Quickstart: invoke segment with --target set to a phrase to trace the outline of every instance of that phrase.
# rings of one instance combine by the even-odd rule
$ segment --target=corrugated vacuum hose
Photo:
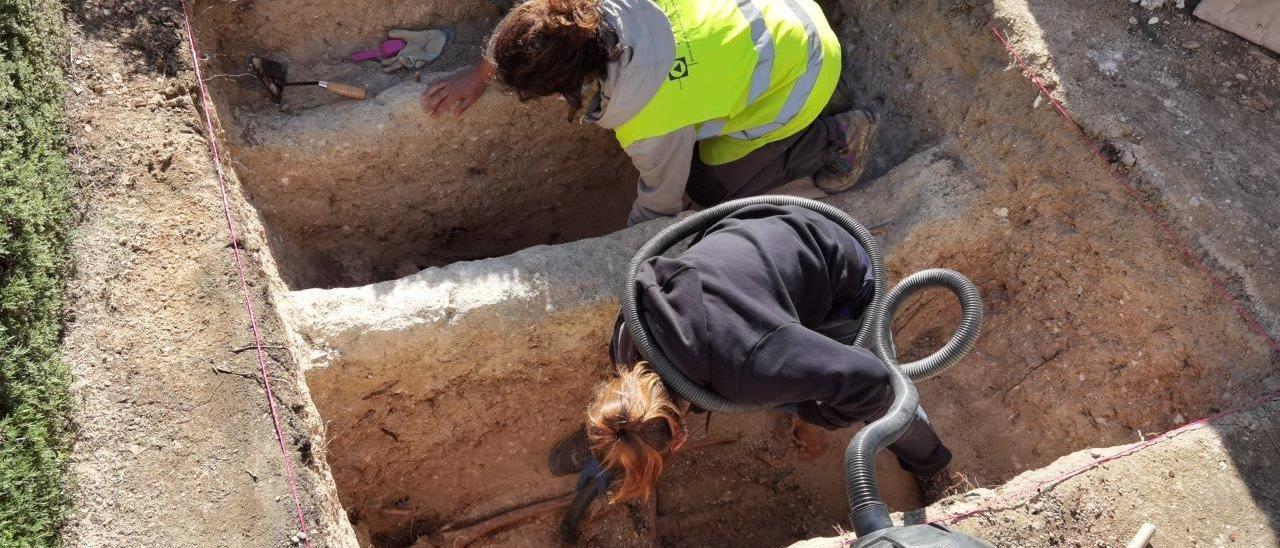
[[[870,259],[875,291],[854,344],[871,350],[888,365],[894,399],[885,415],[861,429],[850,442],[845,454],[845,478],[851,519],[860,537],[892,526],[888,511],[879,495],[875,471],[875,455],[901,436],[912,420],[918,405],[918,396],[913,381],[937,375],[964,357],[975,345],[982,324],[983,308],[979,293],[973,283],[957,272],[944,269],[930,269],[910,275],[890,291],[886,291],[884,262],[878,243],[869,230],[846,213],[828,204],[808,199],[786,196],[760,196],[726,202],[693,214],[667,227],[642,246],[628,265],[622,296],[622,311],[625,322],[640,352],[675,393],[699,407],[713,412],[740,413],[761,410],[760,406],[746,405],[728,400],[691,381],[659,349],[641,320],[637,304],[636,274],[643,263],[744,207],[760,204],[803,207],[821,214],[848,230],[865,249]],[[946,289],[956,295],[962,305],[959,327],[943,347],[924,359],[904,364],[898,362],[891,330],[893,315],[910,296],[934,287]]]

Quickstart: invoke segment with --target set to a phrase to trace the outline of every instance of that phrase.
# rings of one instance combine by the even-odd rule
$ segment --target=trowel
[[[273,99],[279,104],[283,104],[283,94],[285,86],[318,86],[333,94],[355,100],[362,100],[366,98],[366,90],[359,86],[322,80],[287,82],[287,67],[284,63],[256,55],[250,55],[247,60],[249,70],[265,87]]]

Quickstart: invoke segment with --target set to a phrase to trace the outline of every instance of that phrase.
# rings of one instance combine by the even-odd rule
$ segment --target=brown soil
[[[1004,71],[1008,57],[982,25],[982,13],[952,7],[946,20],[926,9],[879,10],[867,4],[847,16],[843,33],[871,37],[856,64],[864,86],[866,97],[884,98],[892,116],[885,125],[898,128],[933,127],[886,140],[891,149],[930,134],[944,135],[944,149],[972,171],[981,193],[966,214],[932,220],[913,229],[893,251],[887,265],[896,277],[939,264],[961,271],[979,284],[987,311],[983,337],[974,353],[955,371],[921,385],[922,399],[955,452],[957,467],[974,485],[993,485],[1082,447],[1117,444],[1249,401],[1277,382],[1276,359],[1205,280],[1162,236],[1132,198],[1126,195],[1074,132],[1052,109],[1037,106],[1037,91],[1015,71]],[[902,347],[936,348],[949,333],[948,299],[927,297],[899,317],[898,332]],[[892,61],[903,52],[911,52],[910,68]],[[885,27],[899,30],[889,35],[872,33]]]
[[[616,304],[552,316],[544,325],[463,325],[432,343],[430,355],[390,352],[296,375],[297,356],[271,304],[289,289],[354,285],[402,276],[425,267],[601,234],[621,227],[635,175],[606,132],[563,123],[561,106],[549,101],[522,106],[495,89],[459,121],[428,121],[415,108],[424,85],[473,58],[478,38],[495,14],[483,2],[382,2],[370,6],[290,1],[197,3],[197,37],[208,52],[218,116],[236,174],[234,206],[251,264],[254,298],[272,345],[272,368],[311,526],[318,545],[351,543],[347,516],[363,544],[404,547],[450,523],[464,523],[566,491],[572,481],[545,473],[545,449],[575,427],[591,386],[609,374],[603,351]],[[992,486],[1081,448],[1118,444],[1245,401],[1278,384],[1277,361],[1137,207],[1010,61],[985,28],[993,17],[1026,40],[1038,35],[1002,3],[924,0],[882,4],[849,0],[826,6],[845,44],[860,100],[885,114],[873,181],[831,200],[873,226],[889,245],[891,280],[926,266],[954,267],[979,283],[988,311],[978,350],[955,370],[921,385],[922,400],[956,456],[955,466],[972,486]],[[95,0],[77,10],[79,63],[71,64],[75,93],[69,96],[85,215],[77,250],[79,267],[66,353],[78,378],[77,513],[65,534],[69,545],[283,545],[296,527],[250,354],[235,351],[249,342],[182,49],[174,37],[180,15],[143,1]],[[741,436],[736,444],[705,450],[675,462],[659,488],[658,531],[647,529],[640,508],[610,510],[587,529],[586,545],[771,546],[831,533],[846,519],[838,450],[805,462],[771,415],[712,418],[711,434]],[[417,79],[341,63],[341,57],[390,27],[458,26],[460,47]],[[297,77],[334,75],[366,85],[377,96],[363,103],[338,102],[311,90],[290,90],[290,110],[281,112],[237,72],[248,52],[286,52]],[[905,307],[896,327],[904,354],[916,357],[944,340],[954,315],[948,300],[929,295]],[[549,545],[558,515],[496,533],[478,545]],[[917,505],[910,479],[882,455],[882,490],[898,510]],[[1209,69],[1234,50],[1188,58],[1193,89],[1216,89]],[[1275,309],[1268,281],[1231,284],[1254,310]],[[1249,72],[1250,93],[1278,97],[1276,75]],[[1112,124],[1102,133],[1126,150],[1135,146],[1134,128]],[[1127,7],[1090,10],[1101,21],[1124,21]],[[1247,156],[1213,168],[1247,172]],[[1127,85],[1150,93],[1156,85],[1141,79]],[[1238,273],[1238,265],[1220,259],[1214,268]],[[1158,199],[1161,178],[1142,185]],[[1144,167],[1116,164],[1141,180]],[[852,433],[828,434],[837,449]]]
[[[286,283],[293,288],[360,285],[407,275],[429,266],[505,254],[534,245],[560,243],[622,229],[634,192],[635,172],[610,133],[591,125],[564,122],[567,110],[552,99],[524,105],[494,88],[459,119],[423,117],[417,97],[426,86],[475,61],[497,13],[488,2],[428,2],[388,1],[352,16],[349,4],[288,2],[261,5],[232,2],[197,2],[196,36],[210,54],[211,90],[247,196],[261,214]],[[449,26],[456,34],[446,54],[420,71],[385,74],[376,62],[350,63],[349,52],[370,47],[387,29]],[[329,95],[315,87],[292,87],[285,94],[287,109],[278,108],[245,69],[245,59],[251,52],[289,62],[291,80],[327,79],[366,86],[371,99],[357,103]]]
[[[308,383],[326,421],[331,466],[356,530],[379,546],[405,545],[448,524],[465,524],[535,500],[550,498],[572,488],[572,478],[553,478],[547,469],[546,457],[552,444],[578,427],[590,392],[611,370],[603,350],[617,305],[612,304],[556,315],[533,326],[516,329],[465,321],[431,342],[440,353],[427,359],[415,353],[382,352],[372,361],[350,359],[306,372]],[[770,414],[748,416],[714,415],[707,424],[698,416],[692,437],[731,436],[742,438],[734,444],[707,449],[683,459],[664,474],[658,511],[664,527],[663,541],[690,546],[712,544],[729,530],[756,545],[777,545],[793,539],[829,534],[845,513],[840,445],[853,431],[826,435],[833,450],[812,461],[802,461],[797,446]],[[588,545],[616,545],[638,526],[622,513],[587,533]],[[918,504],[911,479],[889,466],[884,482],[891,502],[903,509]],[[555,526],[520,528],[494,541],[539,546],[555,543]],[[775,527],[782,515],[787,528]],[[559,515],[546,518],[553,526]]]

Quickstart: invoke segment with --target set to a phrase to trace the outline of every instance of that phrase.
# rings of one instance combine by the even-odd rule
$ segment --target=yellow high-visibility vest
[[[661,88],[637,114],[614,130],[624,149],[637,141],[666,134],[691,125],[697,128],[701,160],[710,166],[731,162],[766,144],[792,136],[811,124],[821,113],[835,90],[841,67],[840,44],[820,8],[811,0],[652,0],[668,17],[675,39],[675,60]]]

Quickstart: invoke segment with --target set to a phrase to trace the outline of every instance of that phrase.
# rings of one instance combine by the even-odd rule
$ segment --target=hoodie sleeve
[[[754,403],[776,404],[795,403],[798,416],[804,421],[830,429],[843,428],[868,418],[880,411],[890,393],[888,370],[884,364],[866,349],[845,345],[796,323],[790,323],[779,327],[765,336],[756,345],[743,368],[740,384],[741,400]]]
[[[661,217],[677,215],[683,208],[685,191],[696,141],[696,130],[691,126],[660,136],[636,141],[625,149],[641,176],[637,186],[637,196],[628,217],[628,226]]]

